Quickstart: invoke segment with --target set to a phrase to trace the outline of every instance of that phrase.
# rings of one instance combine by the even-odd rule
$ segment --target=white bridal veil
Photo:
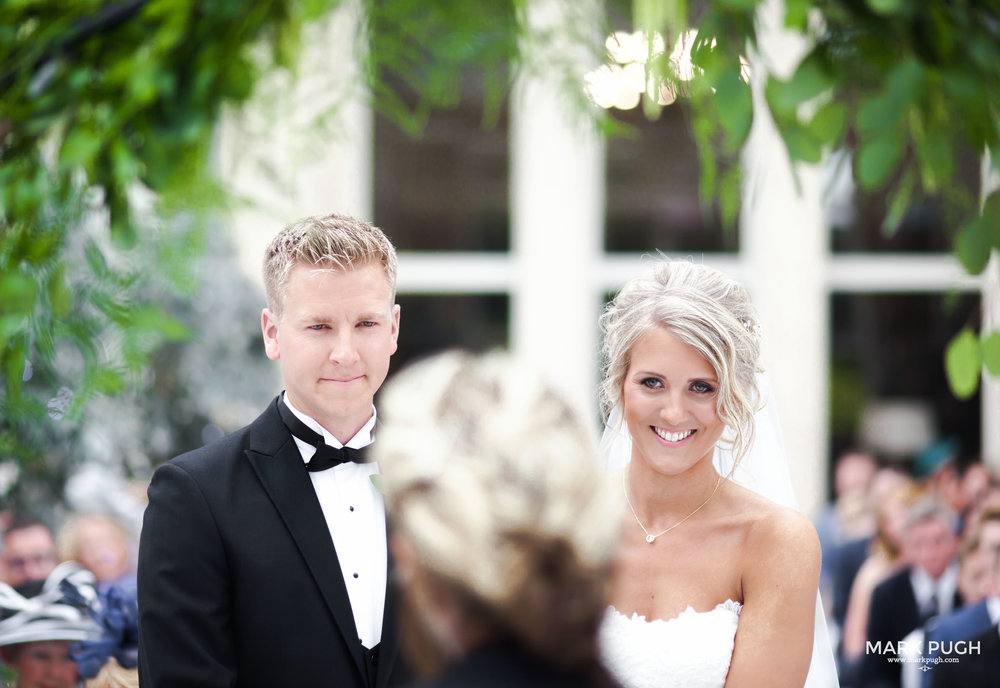
[[[755,416],[755,435],[753,444],[730,476],[735,482],[756,492],[779,504],[798,510],[792,486],[777,408],[771,392],[769,380],[766,374],[759,374],[758,383],[764,406]],[[822,604],[817,590],[816,613],[813,653],[808,676],[805,684],[806,688],[836,688],[839,684],[834,657]],[[602,440],[602,446],[609,473],[622,469],[631,458],[631,441],[619,407],[615,407],[610,413]],[[729,450],[717,447],[714,459],[715,466],[721,475],[729,476],[732,469],[733,459]]]

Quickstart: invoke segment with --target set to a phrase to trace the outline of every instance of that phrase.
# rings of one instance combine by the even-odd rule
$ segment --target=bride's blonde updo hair
[[[661,259],[626,284],[606,309],[600,320],[603,335],[604,376],[601,386],[601,406],[606,419],[612,408],[622,406],[624,382],[630,366],[632,349],[639,339],[654,328],[662,327],[699,352],[713,368],[718,380],[717,414],[727,427],[722,442],[730,444],[734,460],[738,462],[753,443],[754,415],[761,405],[761,397],[757,382],[757,373],[761,372],[758,318],[745,288],[718,270],[688,261]]]
[[[618,512],[599,463],[597,443],[592,430],[562,397],[524,364],[501,352],[478,355],[454,351],[432,357],[403,370],[388,384],[378,406],[383,422],[371,452],[380,467],[382,487],[394,532],[411,543],[422,567],[444,582],[467,609],[498,632],[513,638],[533,654],[563,669],[583,669],[596,660],[596,633],[605,605],[605,586],[619,523]]]

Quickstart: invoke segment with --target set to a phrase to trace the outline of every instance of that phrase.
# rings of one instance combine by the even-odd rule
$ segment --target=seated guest
[[[15,514],[5,528],[0,543],[0,582],[16,587],[30,581],[41,580],[50,574],[57,564],[56,552],[52,534],[48,526],[41,521],[32,517]]]
[[[836,605],[836,573],[842,556],[852,556],[856,548],[861,548],[863,561],[865,548],[864,541],[869,540],[874,531],[874,519],[866,503],[868,490],[876,474],[877,466],[875,459],[870,453],[852,449],[843,452],[836,458],[834,473],[834,485],[835,499],[823,506],[813,517],[813,522],[820,540],[822,555],[820,586],[824,593],[824,601],[833,601],[832,618],[841,627],[843,623],[843,615]],[[859,562],[853,568],[856,572]]]
[[[933,669],[929,673],[928,688],[992,688],[997,685],[1000,674],[1000,553],[996,553],[992,560],[992,594],[987,605],[992,625],[984,631],[965,640],[943,649],[942,654],[947,653],[956,661],[933,664]]]
[[[967,581],[961,591],[966,605],[949,614],[939,617],[929,624],[925,638],[928,657],[933,657],[956,647],[950,643],[969,639],[985,632],[1000,621],[1000,590],[993,566],[1000,550],[1000,509],[992,509],[982,512],[977,523],[973,524],[968,544],[963,543],[969,551],[961,559],[961,568],[965,571],[985,571],[983,576],[971,573],[959,578]],[[922,685],[927,687],[940,664],[928,662],[922,678]]]
[[[851,582],[841,643],[841,655],[840,676],[845,685],[853,685],[853,677],[864,651],[872,592],[877,585],[907,566],[903,553],[903,534],[907,511],[918,495],[917,488],[911,479],[893,469],[883,469],[879,473],[872,488],[876,519],[876,531],[871,543],[867,557]]]
[[[97,627],[82,608],[65,602],[61,585],[65,582],[70,582],[87,597],[95,595],[93,575],[71,561],[57,566],[45,580],[25,582],[17,589],[0,583],[0,653],[6,666],[17,674],[14,686],[18,688],[75,688],[78,684],[78,669],[69,652],[70,644],[93,636]]]
[[[913,631],[925,625],[932,617],[949,612],[962,604],[957,589],[958,568],[955,556],[957,550],[956,515],[945,505],[930,497],[917,500],[908,510],[903,537],[904,554],[910,565],[876,586],[873,592],[868,618],[865,650],[860,663],[857,685],[862,688],[898,687],[901,681],[900,643]]]
[[[126,594],[136,596],[136,579],[131,553],[135,545],[126,529],[112,517],[103,514],[89,513],[76,513],[71,516],[59,531],[56,541],[60,559],[64,561],[75,561],[94,573],[99,591],[112,586],[120,587]]]
[[[590,429],[564,400],[535,374],[501,353],[477,357],[452,351],[425,361],[398,375],[389,385],[379,409],[386,419],[372,450],[382,472],[382,483],[392,527],[391,547],[396,560],[396,575],[403,585],[410,628],[403,636],[414,665],[432,687],[576,687],[613,685],[598,660],[597,633],[606,603],[604,593],[619,521],[598,461],[598,450]]]

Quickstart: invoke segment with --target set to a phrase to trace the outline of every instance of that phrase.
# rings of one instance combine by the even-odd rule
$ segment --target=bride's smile
[[[634,441],[633,458],[639,458],[657,472],[665,474],[681,474],[707,457],[710,462],[715,446],[725,427],[716,410],[718,383],[716,374],[710,363],[695,349],[664,328],[655,327],[639,339],[632,349],[630,366],[625,379],[623,395],[626,422]]]

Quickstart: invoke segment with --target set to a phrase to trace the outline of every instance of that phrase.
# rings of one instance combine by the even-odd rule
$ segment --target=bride
[[[760,369],[757,319],[744,288],[718,271],[685,261],[661,261],[624,287],[602,317],[606,363],[601,402],[608,417],[608,432],[626,464],[617,476],[626,508],[619,558],[612,580],[609,609],[601,630],[602,659],[626,688],[659,688],[667,686],[803,686],[810,670],[815,630],[826,635],[816,608],[821,551],[815,531],[805,516],[737,483],[733,478],[740,461],[754,442],[754,414],[764,403],[758,380]],[[720,469],[713,461],[718,444],[733,458],[731,467]],[[837,685],[831,654],[821,678]]]

